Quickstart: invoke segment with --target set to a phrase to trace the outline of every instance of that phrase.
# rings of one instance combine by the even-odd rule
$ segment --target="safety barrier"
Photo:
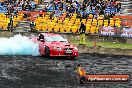
[[[119,28],[117,27],[113,27],[109,26],[105,27],[106,26],[99,28],[99,31],[98,35],[101,36],[108,36],[115,37],[119,37],[132,38],[132,27],[123,27],[123,26]]]

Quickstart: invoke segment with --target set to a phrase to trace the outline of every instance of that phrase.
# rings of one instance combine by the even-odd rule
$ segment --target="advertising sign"
[[[115,36],[115,35],[116,29],[115,31],[114,27],[108,26],[103,26],[100,30],[100,35],[103,36]]]
[[[132,28],[122,28],[121,30],[120,37],[123,37],[132,38]]]

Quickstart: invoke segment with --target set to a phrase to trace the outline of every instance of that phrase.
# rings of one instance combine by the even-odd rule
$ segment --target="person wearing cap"
[[[44,35],[43,34],[39,34],[38,37],[38,41],[44,42]]]
[[[80,37],[80,45],[85,45],[86,43],[85,39],[85,35],[86,27],[84,23],[82,22],[79,29]]]

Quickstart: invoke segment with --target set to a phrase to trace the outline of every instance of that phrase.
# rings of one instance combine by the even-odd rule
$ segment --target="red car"
[[[58,34],[48,33],[41,33],[41,36],[42,34],[44,39],[45,40],[41,41],[38,39],[40,41],[39,44],[39,50],[41,55],[44,56],[56,57],[57,55],[57,57],[60,56],[58,57],[62,56],[67,57],[74,58],[78,57],[78,51],[77,47],[71,44],[70,44],[68,40],[62,36]]]

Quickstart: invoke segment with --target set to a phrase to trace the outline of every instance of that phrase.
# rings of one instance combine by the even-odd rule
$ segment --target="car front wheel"
[[[50,51],[49,47],[45,47],[45,56],[48,57],[50,56]]]

